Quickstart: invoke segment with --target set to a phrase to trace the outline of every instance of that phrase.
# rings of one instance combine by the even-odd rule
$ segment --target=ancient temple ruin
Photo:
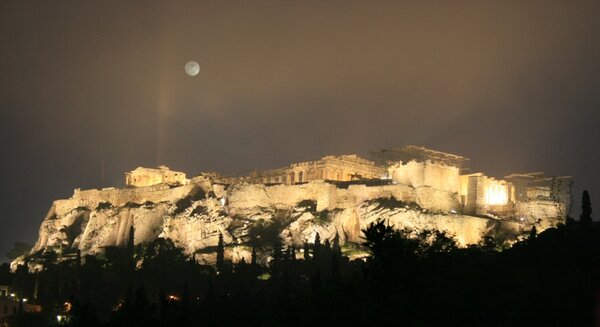
[[[423,147],[410,145],[405,147],[398,147],[370,152],[370,160],[353,155],[327,156],[317,160],[291,164],[290,166],[271,170],[253,171],[250,175],[240,177],[241,180],[256,183],[289,185],[317,181],[344,182],[353,181],[357,184],[369,181],[378,180],[391,185],[403,185],[418,189],[429,189],[435,192],[436,197],[447,197],[450,201],[457,200],[458,204],[446,210],[470,215],[499,217],[518,220],[533,219],[536,215],[553,216],[558,220],[565,218],[570,208],[571,176],[549,177],[540,172],[512,174],[500,179],[488,176],[481,172],[475,173],[469,172],[467,165],[470,160],[465,157],[433,150]]]
[[[373,162],[355,155],[341,155],[339,156],[326,156],[317,160],[291,164],[289,167],[262,171],[254,171],[248,176],[247,180],[264,183],[276,183],[291,184],[307,182],[318,180],[348,181],[355,180],[363,180],[384,178],[385,174],[385,168],[378,166]]]
[[[187,183],[186,174],[182,172],[173,171],[167,166],[162,165],[156,168],[149,168],[139,167],[132,171],[125,173],[125,182],[127,187],[141,187],[161,184],[178,185],[183,185]]]

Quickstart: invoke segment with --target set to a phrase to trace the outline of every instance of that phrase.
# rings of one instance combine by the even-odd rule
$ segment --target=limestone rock
[[[158,185],[135,188],[76,191],[72,198],[54,202],[40,227],[38,240],[31,253],[52,250],[60,255],[80,250],[82,255],[100,253],[106,246],[126,246],[130,228],[135,227],[135,243],[148,243],[160,237],[171,239],[189,255],[195,255],[199,261],[214,262],[214,249],[221,233],[226,245],[226,257],[235,262],[242,260],[250,261],[253,239],[258,231],[273,226],[285,245],[293,245],[300,249],[304,242],[313,243],[317,232],[322,241],[331,240],[338,235],[341,244],[361,242],[361,230],[378,219],[384,219],[397,228],[432,229],[446,231],[462,246],[480,241],[483,236],[498,228],[505,228],[515,235],[524,231],[531,222],[518,223],[500,222],[496,219],[456,214],[458,203],[457,194],[425,187],[413,187],[399,184],[374,186],[354,185],[340,189],[334,184],[318,181],[295,185],[266,185],[240,182],[235,184],[213,183],[209,178],[195,177],[187,184],[178,186]],[[538,205],[530,208],[520,208],[524,212],[528,210],[535,216],[542,210],[546,216],[557,215],[549,206]],[[552,223],[537,226],[544,228],[550,227]]]

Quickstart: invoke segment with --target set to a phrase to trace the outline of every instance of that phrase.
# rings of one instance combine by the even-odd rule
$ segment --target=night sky
[[[0,1],[0,164],[2,183],[0,202],[0,258],[17,241],[34,242],[41,222],[54,199],[71,197],[74,188],[100,188],[103,160],[105,164],[104,186],[123,186],[123,172],[142,166],[164,164],[193,176],[203,171],[240,172],[256,168],[273,168],[330,154],[363,154],[372,149],[413,144],[471,157],[471,168],[499,178],[512,172],[543,171],[551,175],[575,175],[573,216],[578,216],[581,191],[588,188],[594,206],[600,209],[600,127],[600,2],[552,1],[437,1],[384,2],[346,1],[272,1],[156,2]],[[201,71],[195,78],[185,75],[184,64],[191,59],[200,63]]]

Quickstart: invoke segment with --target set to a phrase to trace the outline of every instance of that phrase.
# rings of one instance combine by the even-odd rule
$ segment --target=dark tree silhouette
[[[107,248],[107,258],[86,255],[79,270],[76,257],[47,262],[40,272],[29,272],[23,265],[11,274],[8,265],[0,265],[0,285],[11,285],[17,294],[30,298],[31,287],[39,276],[40,290],[37,299],[45,311],[37,317],[50,317],[64,313],[63,304],[67,301],[74,305],[66,314],[71,316],[72,325],[95,326],[200,326],[357,325],[384,326],[401,324],[408,326],[459,326],[511,325],[517,320],[519,325],[564,326],[592,326],[600,280],[600,226],[575,221],[542,231],[532,230],[529,237],[506,249],[498,250],[491,239],[478,245],[458,248],[452,238],[443,232],[433,230],[415,231],[395,229],[384,221],[375,221],[362,231],[369,256],[360,245],[348,245],[347,252],[356,258],[343,257],[339,252],[339,234],[332,239],[330,252],[316,236],[318,256],[311,258],[312,244],[304,243],[305,260],[290,260],[294,245],[288,245],[284,254],[281,243],[262,243],[253,248],[254,267],[240,263],[231,270],[225,261],[227,272],[216,277],[214,267],[204,266],[186,256],[171,240],[162,238],[145,245],[141,267],[134,270],[131,282],[124,282],[118,268],[128,248]],[[13,316],[9,326],[56,326],[56,320],[27,324],[27,312]],[[273,255],[272,268],[260,266],[257,255]],[[81,274],[81,292],[75,282]]]
[[[216,265],[217,269],[219,272],[223,272],[224,268],[224,244],[223,237],[222,233],[219,233],[219,234],[216,257]]]
[[[308,261],[310,258],[310,247],[307,241],[304,242],[303,251],[303,257],[305,261]]]
[[[581,206],[582,211],[580,216],[580,220],[583,224],[584,223],[588,224],[592,222],[592,210],[590,198],[589,194],[587,190],[584,190],[582,195]]]
[[[135,231],[133,224],[129,230],[128,240],[127,242],[125,256],[125,271],[127,279],[130,281],[133,276],[133,273],[135,269],[135,257],[134,259],[135,243],[134,237]]]
[[[317,259],[318,258],[321,246],[320,237],[319,233],[317,232],[315,236],[315,238],[313,248],[313,258]]]
[[[333,240],[332,249],[332,250],[335,256],[336,255],[341,256],[341,249],[339,241],[339,234],[337,231],[336,234]]]
[[[537,236],[537,230],[536,226],[533,226],[529,234],[529,238],[527,239],[531,240],[534,240]]]
[[[367,228],[362,230],[364,235],[363,239],[365,240],[363,244],[370,249],[372,254],[375,259],[381,257],[384,247],[385,243],[391,239],[395,234],[395,230],[390,225],[386,224],[384,220],[378,220],[371,223]]]
[[[271,273],[274,277],[278,277],[281,272],[281,268],[283,259],[283,254],[281,242],[277,241],[275,241],[275,243],[271,246],[273,247],[272,254],[272,259],[270,263],[271,269]]]
[[[256,251],[256,246],[253,246],[252,249],[251,260],[251,264],[252,266],[256,266],[256,254],[257,256]]]

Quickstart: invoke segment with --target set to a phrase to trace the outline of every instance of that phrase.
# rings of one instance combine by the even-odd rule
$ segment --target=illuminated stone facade
[[[143,187],[161,184],[180,185],[184,185],[187,183],[186,174],[181,172],[173,171],[165,166],[160,166],[157,168],[149,168],[139,167],[132,171],[125,173],[126,186],[135,187]]]
[[[283,168],[255,171],[246,176],[224,178],[214,174],[212,178],[218,178],[228,185],[242,182],[291,185],[319,181],[365,183],[380,181],[380,185],[387,184],[412,187],[418,195],[422,204],[429,204],[432,209],[444,212],[459,212],[470,215],[488,216],[514,220],[531,220],[533,216],[541,211],[546,215],[554,215],[558,221],[566,218],[570,204],[571,177],[546,177],[541,173],[513,174],[503,179],[496,179],[481,173],[464,174],[469,158],[411,145],[402,148],[398,147],[370,152],[370,160],[354,155],[326,156],[318,160],[295,163]],[[142,187],[166,185],[185,185],[189,182],[184,173],[173,171],[163,165],[155,169],[140,167],[126,174],[126,185],[130,187]],[[412,201],[411,197],[400,200]]]
[[[289,167],[263,171],[256,171],[249,176],[249,180],[261,183],[272,183],[291,184],[307,182],[318,180],[347,181],[358,180],[380,179],[385,176],[385,168],[376,166],[374,162],[361,158],[356,155],[342,155],[340,156],[327,156],[317,160],[291,164]]]
[[[216,174],[206,174],[202,176],[220,180],[225,184],[244,182],[272,185],[278,184],[293,185],[317,181],[367,183],[373,187],[373,181],[379,181],[378,185],[408,186],[419,196],[408,196],[399,200],[412,201],[417,197],[421,204],[428,208],[443,212],[458,212],[470,215],[495,217],[512,220],[532,220],[535,215],[543,212],[544,216],[552,216],[556,218],[556,222],[564,220],[569,211],[571,183],[571,177],[546,177],[541,173],[513,174],[503,179],[496,179],[481,173],[464,174],[469,158],[416,146],[406,146],[369,152],[371,161],[355,155],[326,156],[317,160],[290,164],[286,167],[270,170],[254,171],[246,176],[224,178]],[[173,171],[163,165],[156,168],[138,168],[126,174],[126,185],[130,187],[144,187],[166,185],[186,185],[189,181],[184,173]]]
[[[387,167],[388,175],[394,183],[412,186],[416,188],[427,187],[451,193],[458,193],[459,189],[459,168],[434,162],[429,160],[422,162],[412,160],[405,163],[401,162],[392,163]]]
[[[419,146],[409,145],[404,147],[396,147],[388,149],[384,149],[370,152],[370,159],[380,166],[386,166],[398,162],[402,162],[406,163],[411,161],[420,162],[430,162],[441,165],[461,168],[465,166],[469,159],[465,157],[434,150]]]
[[[514,187],[508,182],[504,180],[497,180],[480,173],[474,173],[476,174],[460,175],[460,195],[464,213],[472,215],[488,215],[509,216],[513,214],[514,202]]]

